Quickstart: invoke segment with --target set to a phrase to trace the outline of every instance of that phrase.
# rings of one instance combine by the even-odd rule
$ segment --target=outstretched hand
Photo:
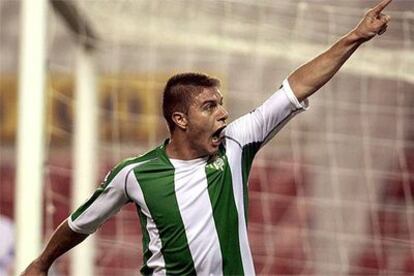
[[[391,18],[391,17],[383,13],[382,12],[388,4],[392,3],[392,0],[383,0],[378,4],[374,7],[368,10],[365,14],[363,18],[354,30],[358,37],[364,41],[367,41],[374,37],[374,36],[383,34],[386,30],[388,25],[387,25]]]

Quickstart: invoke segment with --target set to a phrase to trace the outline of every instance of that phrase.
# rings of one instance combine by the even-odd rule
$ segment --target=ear
[[[174,112],[172,115],[172,119],[177,126],[179,128],[186,131],[188,122],[185,114],[181,112]]]

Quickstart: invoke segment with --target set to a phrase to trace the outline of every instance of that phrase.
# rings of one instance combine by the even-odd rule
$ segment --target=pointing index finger
[[[373,8],[374,12],[378,14],[387,6],[389,5],[387,4],[389,4],[394,0],[384,0],[382,1],[378,4],[378,5]]]

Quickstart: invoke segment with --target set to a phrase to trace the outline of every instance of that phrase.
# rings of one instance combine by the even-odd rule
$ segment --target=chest
[[[204,210],[212,210],[218,206],[220,201],[224,202],[228,202],[229,198],[233,197],[231,175],[230,170],[224,159],[220,158],[212,162],[207,162],[195,164],[180,164],[162,171],[152,172],[141,172],[137,177],[143,196],[141,197],[144,202],[137,202],[141,207],[145,205],[152,217],[156,220],[174,223],[174,221],[180,217],[182,213],[189,212],[189,210],[197,210],[198,214],[202,215]]]

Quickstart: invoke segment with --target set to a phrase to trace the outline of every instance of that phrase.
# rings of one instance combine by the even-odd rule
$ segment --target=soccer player
[[[219,80],[203,74],[193,73],[180,74],[172,77],[165,86],[163,100],[163,113],[169,126],[170,136],[163,144],[143,155],[123,161],[113,168],[89,200],[80,207],[58,227],[39,257],[31,263],[22,274],[27,275],[45,275],[55,259],[82,241],[124,205],[131,202],[138,208],[143,236],[143,260],[142,274],[198,275],[254,275],[255,271],[248,241],[246,224],[248,177],[253,159],[258,150],[295,115],[307,108],[307,98],[320,88],[330,79],[361,44],[384,32],[391,17],[381,12],[393,0],[384,0],[368,11],[357,26],[323,53],[294,71],[283,83],[280,89],[255,110],[227,125],[228,114],[223,105],[223,98],[219,89]]]

